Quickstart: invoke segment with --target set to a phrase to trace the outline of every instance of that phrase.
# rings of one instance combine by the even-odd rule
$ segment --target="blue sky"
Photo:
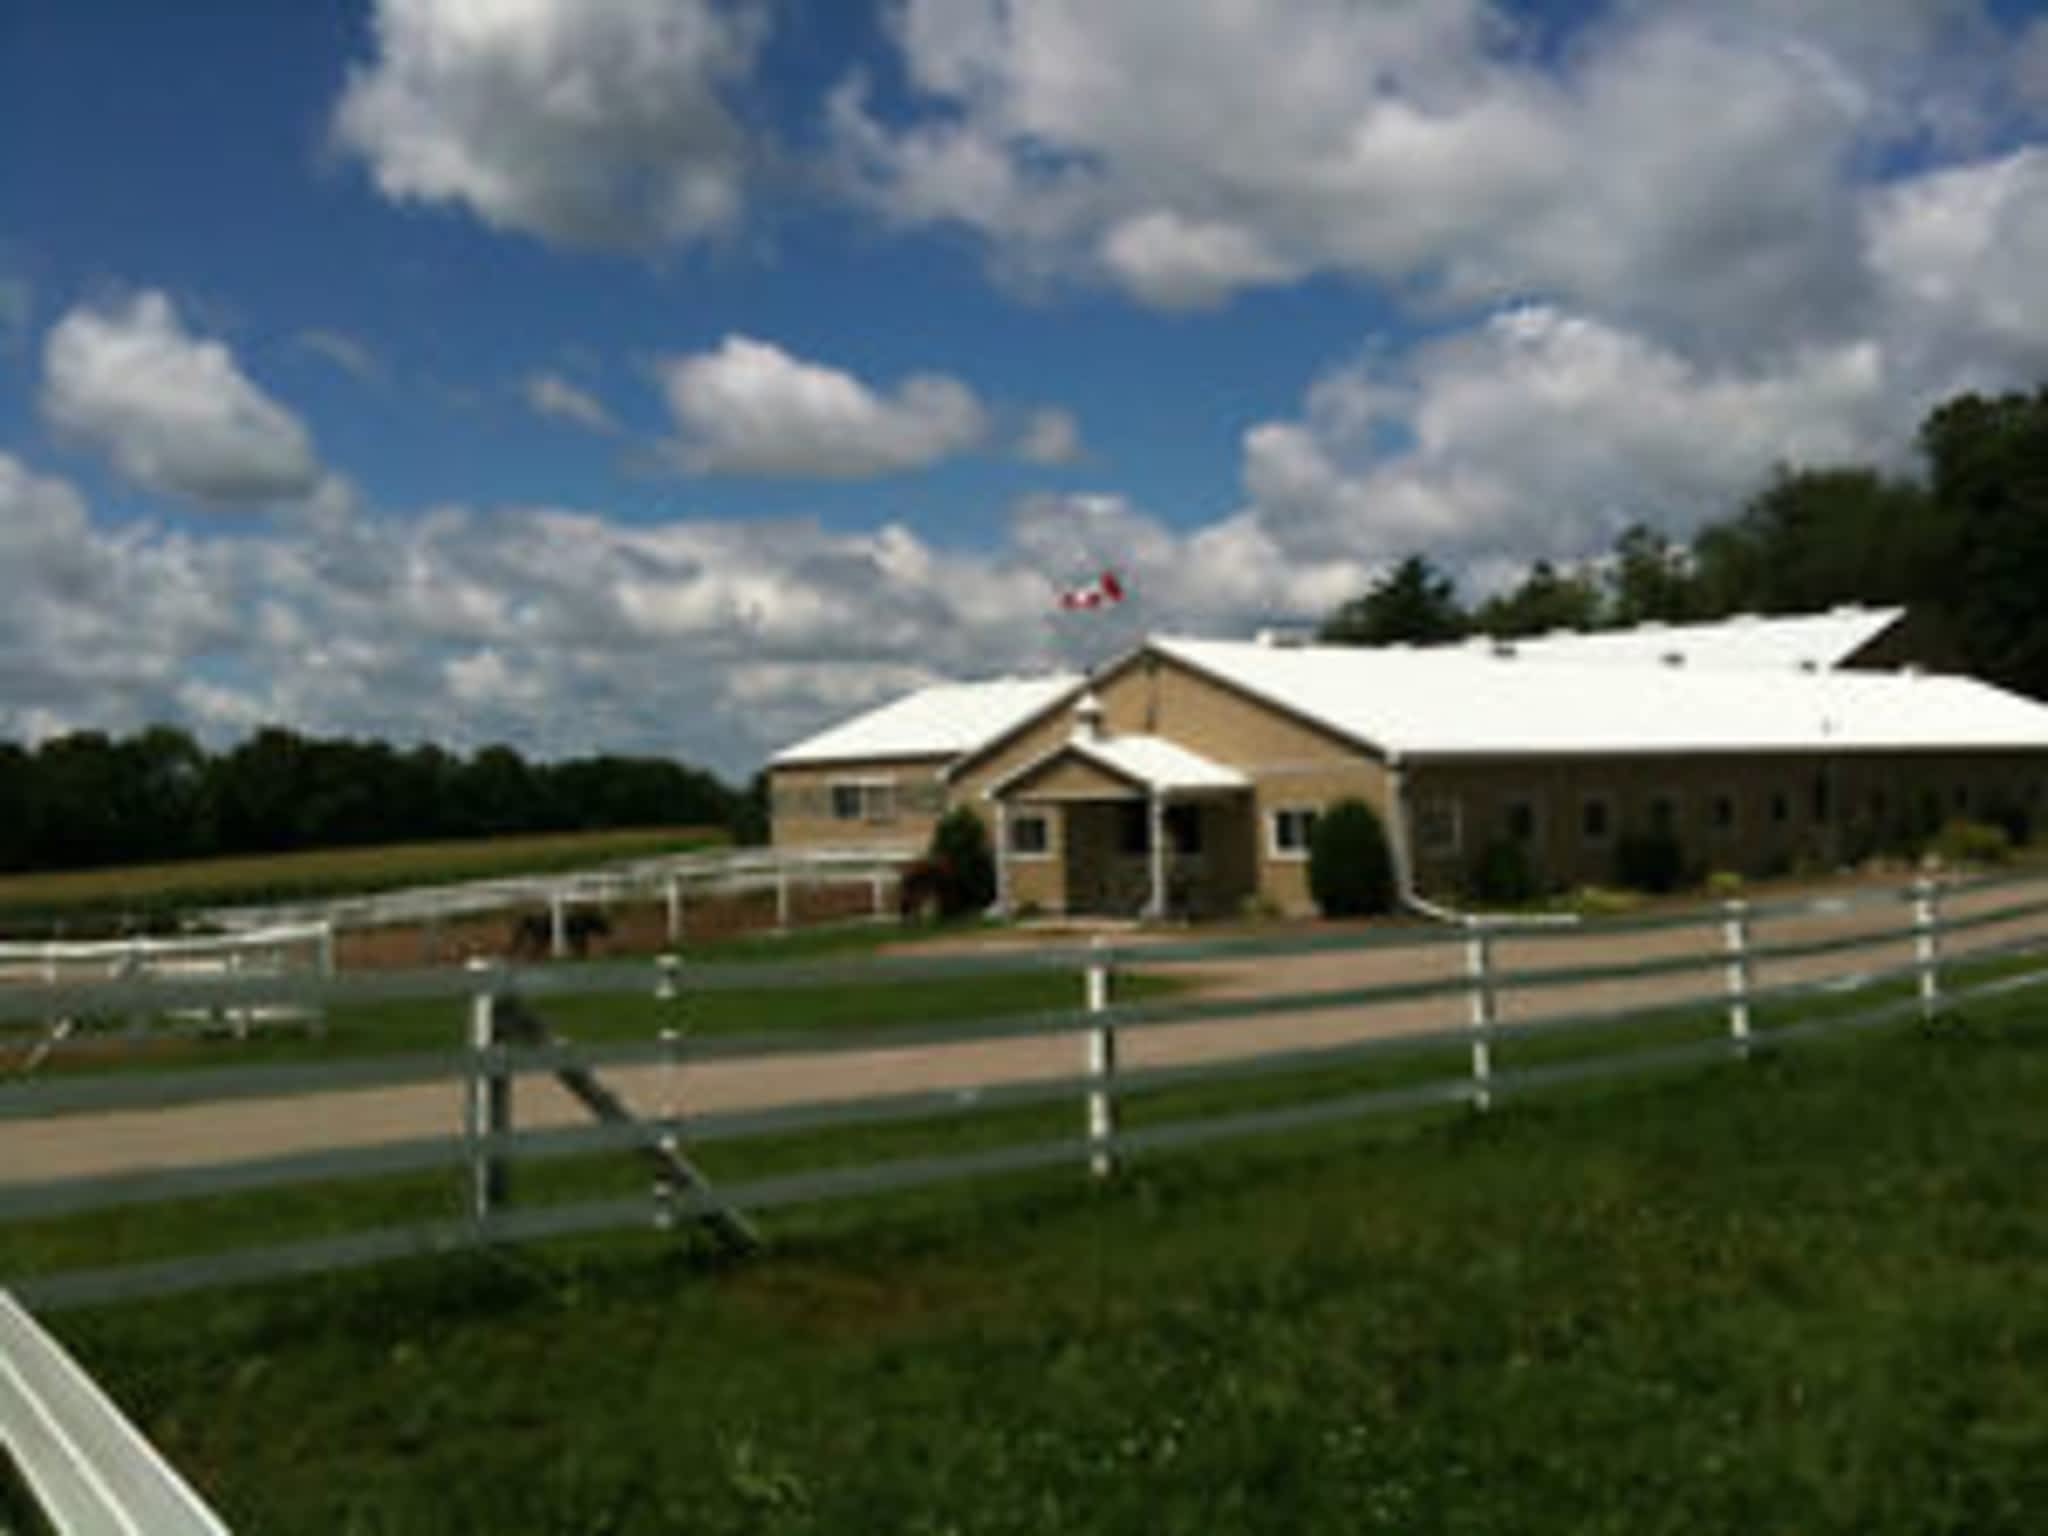
[[[1732,509],[1778,460],[1903,459],[1917,415],[1954,389],[2029,386],[2048,375],[2048,30],[2040,5],[1949,0],[1631,0],[1544,7],[1466,0],[1360,6],[1337,0],[914,0],[803,6],[792,0],[398,0],[194,6],[15,0],[0,31],[0,671],[0,734],[174,719],[221,738],[263,721],[548,751],[670,750],[739,772],[782,739],[922,679],[1089,659],[1146,624],[1216,633],[1319,612],[1409,550],[1426,550],[1482,588],[1536,557],[1585,558],[1638,516],[1680,533]],[[1132,578],[1133,611],[1104,620],[1056,619],[1053,592],[1104,562]]]

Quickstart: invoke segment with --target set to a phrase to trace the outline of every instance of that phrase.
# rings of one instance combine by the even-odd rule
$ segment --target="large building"
[[[1361,798],[1381,814],[1406,891],[1455,898],[1494,842],[1515,842],[1539,879],[1556,886],[1611,882],[1620,841],[1640,832],[1669,833],[1691,868],[1761,873],[1859,858],[1954,816],[2034,816],[2048,790],[2048,707],[1972,679],[1871,662],[1896,656],[1897,610],[1842,609],[1826,614],[1431,647],[1362,648],[1154,637],[1091,674],[929,688],[785,750],[770,765],[775,836],[778,844],[922,843],[945,808],[964,804],[987,819],[997,848],[1005,907],[1071,913],[1230,913],[1254,897],[1287,911],[1308,911],[1307,852],[1318,814],[1338,799]]]

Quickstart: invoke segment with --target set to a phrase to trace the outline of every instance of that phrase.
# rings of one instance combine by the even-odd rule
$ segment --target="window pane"
[[[862,800],[861,787],[857,785],[833,785],[831,789],[831,805],[833,818],[843,820],[858,820],[862,813]]]
[[[1040,814],[1015,817],[1010,824],[1010,841],[1012,853],[1032,855],[1045,853],[1049,846],[1049,826],[1046,818]]]

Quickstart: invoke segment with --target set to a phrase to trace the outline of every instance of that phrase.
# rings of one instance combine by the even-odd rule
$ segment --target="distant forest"
[[[0,870],[17,872],[506,834],[668,826],[724,827],[743,841],[759,838],[763,821],[757,794],[733,789],[712,774],[665,759],[605,755],[551,763],[531,763],[510,747],[492,746],[463,757],[428,744],[402,750],[378,741],[316,738],[277,728],[263,729],[230,750],[213,754],[183,730],[158,725],[124,738],[88,731],[52,738],[32,751],[0,742]]]
[[[1932,411],[1918,431],[1922,473],[1898,478],[1865,466],[1785,467],[1734,516],[1703,528],[1686,546],[1641,523],[1623,532],[1609,558],[1566,569],[1539,561],[1515,587],[1467,607],[1451,579],[1422,555],[1413,556],[1324,621],[1322,639],[1357,644],[1443,641],[1475,632],[1508,638],[1556,629],[1598,629],[1653,621],[1707,621],[1739,612],[1810,612],[1849,602],[1907,605],[1924,634],[1968,672],[2038,698],[2048,698],[2048,387],[2032,395],[1960,396]]]

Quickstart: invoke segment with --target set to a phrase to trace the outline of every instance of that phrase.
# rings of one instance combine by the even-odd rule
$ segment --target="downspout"
[[[1582,920],[1578,913],[1540,914],[1491,914],[1471,913],[1442,905],[1422,896],[1416,888],[1405,798],[1405,774],[1399,755],[1390,753],[1387,760],[1390,827],[1389,840],[1394,868],[1397,902],[1405,909],[1436,922],[1468,927],[1478,925],[1493,927],[1542,927],[1577,926]]]
[[[1405,799],[1405,773],[1399,754],[1390,752],[1386,760],[1389,816],[1389,841],[1394,873],[1397,902],[1403,906],[1419,910],[1411,857]]]

